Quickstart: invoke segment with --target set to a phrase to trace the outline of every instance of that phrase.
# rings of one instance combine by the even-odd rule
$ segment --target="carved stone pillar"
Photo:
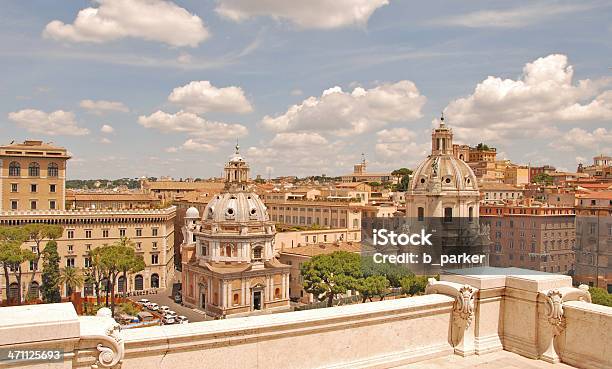
[[[544,298],[545,304],[545,318],[549,328],[543,331],[545,345],[541,355],[542,360],[552,363],[556,363],[560,362],[560,358],[555,347],[557,338],[562,334],[565,329],[566,325],[563,309],[563,303],[569,301],[582,301],[591,302],[591,297],[587,285],[581,285],[579,288],[567,287],[545,290],[538,293]]]
[[[430,278],[425,293],[428,294],[443,294],[455,298],[455,302],[453,312],[453,321],[451,329],[451,342],[455,350],[455,354],[462,356],[469,356],[475,354],[474,333],[474,327],[472,323],[474,319],[475,311],[475,299],[478,289],[466,284],[462,285],[458,283],[441,281]]]
[[[110,317],[110,310],[106,308],[101,308],[96,317],[79,317],[80,327],[81,332],[80,336],[79,351],[87,351],[91,350],[91,355],[93,355],[94,361],[91,365],[92,369],[106,368],[109,369],[119,369],[124,355],[124,342],[121,336],[120,326],[114,319]]]

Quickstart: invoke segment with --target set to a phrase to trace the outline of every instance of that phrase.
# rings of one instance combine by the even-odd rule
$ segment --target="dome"
[[[191,207],[187,209],[185,217],[186,218],[198,219],[200,217],[198,209],[194,207]]]
[[[411,186],[411,190],[416,192],[423,191],[431,191],[436,185],[443,191],[478,191],[477,179],[472,170],[465,162],[450,155],[432,155],[419,165],[413,174]]]
[[[208,204],[205,209],[203,216],[203,221],[224,222],[262,222],[269,221],[269,218],[266,207],[257,194],[249,192],[225,192],[215,196]]]

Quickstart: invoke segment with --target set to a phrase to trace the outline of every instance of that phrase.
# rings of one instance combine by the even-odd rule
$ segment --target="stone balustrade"
[[[548,274],[534,275],[443,275],[440,281],[430,280],[426,295],[415,297],[313,310],[166,326],[160,326],[120,331],[109,316],[78,317],[70,304],[37,305],[0,308],[0,350],[11,348],[29,349],[60,348],[66,352],[63,361],[52,363],[0,363],[0,368],[111,368],[116,369],[171,368],[388,368],[455,353],[460,356],[483,355],[496,351],[507,350],[532,359],[566,363],[581,368],[612,368],[611,332],[612,308],[589,304],[590,296],[585,289],[572,288],[570,277]]]

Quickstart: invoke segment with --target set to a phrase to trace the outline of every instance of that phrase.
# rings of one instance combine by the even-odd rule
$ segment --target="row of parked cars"
[[[172,311],[169,307],[164,305],[160,306],[157,303],[151,302],[147,299],[141,299],[136,302],[140,305],[148,309],[148,310],[156,312],[161,315],[161,321],[163,325],[172,324],[185,324],[189,322],[187,317],[183,316],[178,316],[176,312]]]

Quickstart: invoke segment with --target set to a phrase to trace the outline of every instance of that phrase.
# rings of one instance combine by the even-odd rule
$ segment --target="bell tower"
[[[453,155],[453,144],[452,140],[453,136],[452,129],[448,128],[445,123],[443,112],[440,119],[439,127],[433,130],[432,135],[432,155]]]
[[[234,154],[224,168],[225,187],[226,191],[230,189],[238,191],[245,190],[248,182],[250,169],[248,165],[241,156],[239,151],[240,147],[236,144]]]

